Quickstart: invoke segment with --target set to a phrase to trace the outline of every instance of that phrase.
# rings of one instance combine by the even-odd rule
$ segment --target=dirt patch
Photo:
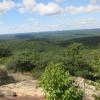
[[[5,85],[0,86],[0,91],[3,91],[3,93],[6,93],[4,97],[0,98],[0,100],[44,100],[44,94],[42,88],[40,88],[37,80],[33,80],[31,75],[29,74],[27,74],[23,73],[25,74],[19,73],[18,73],[9,74],[15,78],[16,81],[17,79],[17,83],[13,83]],[[13,92],[17,94],[17,97],[12,97],[14,96],[9,97],[6,95],[10,93],[14,93]],[[7,92],[7,91],[11,91],[8,93]]]

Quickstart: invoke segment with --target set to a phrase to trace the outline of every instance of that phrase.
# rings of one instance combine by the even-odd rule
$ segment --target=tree
[[[71,75],[76,76],[80,76],[86,78],[90,79],[92,79],[90,78],[94,76],[90,73],[93,71],[90,65],[84,60],[83,55],[84,50],[85,52],[84,46],[80,43],[74,43],[69,46],[68,47],[65,52],[63,59],[63,63],[65,67],[66,71],[67,69]]]
[[[84,47],[83,44],[79,43],[75,43],[71,44],[71,45],[67,47],[66,55],[69,56],[74,56],[79,55],[81,50],[85,48]]]
[[[37,66],[38,57],[36,53],[35,52],[27,51],[22,51],[24,52],[19,52],[19,53],[13,56],[12,57],[8,62],[7,65],[8,65],[7,68],[8,70],[12,70],[22,72],[26,72],[30,71]]]
[[[1,45],[0,43],[0,57],[6,57],[11,55],[12,54],[10,49],[5,45]]]
[[[82,93],[77,89],[76,88],[74,85],[74,83],[73,79],[69,74],[69,73],[65,71],[62,64],[52,64],[48,65],[48,66],[45,71],[41,77],[41,79],[40,83],[44,90],[46,94],[46,99],[49,100],[82,100]]]

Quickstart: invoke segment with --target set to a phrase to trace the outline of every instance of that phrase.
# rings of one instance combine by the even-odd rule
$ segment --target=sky
[[[16,33],[31,32],[51,31],[61,30],[65,30],[82,29],[87,29],[100,28],[100,0],[0,0],[0,34]]]

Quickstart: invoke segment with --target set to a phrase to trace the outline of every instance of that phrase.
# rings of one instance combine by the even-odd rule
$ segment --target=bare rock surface
[[[4,85],[0,86],[1,95],[1,97],[3,93],[3,96],[6,96],[1,98],[3,99],[0,99],[1,100],[45,100],[43,99],[44,97],[44,96],[42,88],[41,89],[38,85],[38,81],[37,80],[33,80],[32,77],[32,76],[19,73],[16,73],[12,75],[18,82],[17,83],[13,83],[6,85]],[[28,99],[25,98],[26,96],[27,98]],[[13,96],[18,96],[16,97]]]
[[[36,85],[38,84],[36,80],[27,80],[29,81],[25,81],[12,84],[4,85],[0,87],[0,91],[12,91],[16,93],[17,93],[18,97],[19,96],[31,95],[29,96],[37,95],[43,95],[42,89]]]
[[[12,76],[16,79],[17,83],[13,83],[6,85],[4,85],[0,86],[0,100],[44,100],[44,93],[42,89],[42,87],[41,89],[38,85],[38,81],[31,78],[33,77],[29,74],[23,73],[24,74],[20,73],[14,73],[10,74]],[[93,96],[94,94],[98,96],[100,95],[100,91],[98,90],[96,90],[95,86],[90,85],[85,82],[85,85],[84,83],[84,79],[79,77],[77,79],[76,77],[76,82],[81,89],[85,91],[85,100],[95,100]]]
[[[90,85],[86,83],[84,79],[80,77],[78,77],[77,79],[76,77],[76,82],[81,89],[82,89],[85,94],[85,100],[94,100],[96,99],[92,96],[95,95],[100,96],[100,90],[96,90],[95,86]]]

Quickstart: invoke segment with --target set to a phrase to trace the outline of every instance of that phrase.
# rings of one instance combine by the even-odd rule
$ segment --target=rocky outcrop
[[[26,80],[28,81],[17,82],[19,83],[14,83],[6,85],[4,85],[0,86],[0,91],[9,91],[7,90],[15,92],[18,96],[42,96],[43,95],[43,91],[42,88],[38,87],[38,82],[35,80]]]
[[[28,74],[24,73],[26,74],[18,73],[12,73],[14,74],[10,74],[8,75],[15,77],[13,78],[17,81],[16,83],[12,83],[0,86],[0,92],[1,90],[0,96],[1,94],[0,100],[44,100],[44,93],[42,89],[43,88],[40,88],[37,80],[33,80],[31,75],[27,73]]]
[[[85,82],[86,80],[80,77],[77,77],[75,81],[77,82],[75,83],[79,86],[78,87],[82,89],[84,93],[84,100],[95,100],[94,96],[93,95],[99,96],[100,94],[100,90],[96,90],[95,86],[90,85]]]

